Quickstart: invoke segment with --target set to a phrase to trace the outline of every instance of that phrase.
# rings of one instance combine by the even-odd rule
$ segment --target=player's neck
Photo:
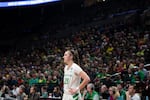
[[[68,62],[68,67],[70,68],[74,62],[73,61],[69,61],[71,62]]]

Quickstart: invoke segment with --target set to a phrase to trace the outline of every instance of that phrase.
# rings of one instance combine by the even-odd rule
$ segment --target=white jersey
[[[131,97],[131,100],[141,100],[139,95],[137,93],[135,94]]]
[[[69,93],[69,89],[73,88],[74,89],[78,87],[79,87],[81,81],[81,77],[79,75],[80,72],[83,71],[80,67],[81,66],[79,66],[75,63],[74,63],[69,67],[66,65],[64,69],[64,94],[66,94],[70,95],[72,93]]]

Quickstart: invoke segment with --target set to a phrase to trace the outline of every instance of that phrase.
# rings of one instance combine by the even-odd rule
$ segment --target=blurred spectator
[[[42,93],[40,94],[42,94],[41,97],[42,98],[48,98],[48,96],[47,87],[45,86],[43,86],[41,90]]]
[[[128,74],[125,76],[126,78],[125,77],[126,81],[128,81],[134,84],[135,82],[135,77],[133,72],[132,69],[129,68],[128,70]]]
[[[112,80],[110,76],[108,75],[106,78],[106,80],[104,80],[103,84],[105,84],[108,88],[115,85],[115,84]]]
[[[17,100],[25,100],[23,99],[27,96],[24,91],[25,91],[25,87],[22,85],[20,85],[19,88],[19,92],[17,96],[16,97]]]
[[[6,93],[7,95],[9,90],[8,86],[5,85],[1,88],[0,93],[0,97],[5,97]]]
[[[52,94],[52,97],[62,97],[62,93],[58,85],[56,88],[55,86]]]
[[[119,100],[120,94],[118,90],[117,91],[117,87],[113,86],[111,87],[109,87],[109,93],[110,97],[109,95],[108,100]]]
[[[12,91],[13,96],[15,96],[16,97],[19,91],[19,88],[17,86],[13,85],[12,88],[13,88]]]
[[[145,86],[143,86],[144,90],[143,88],[142,95],[142,99],[145,100],[149,100],[150,98],[150,76],[148,76],[148,80],[146,82]]]
[[[83,98],[81,99],[85,100],[83,99],[94,100],[99,100],[99,93],[95,91],[95,87],[93,83],[89,83],[87,86],[87,91],[86,89],[83,93]]]
[[[11,84],[12,86],[15,85],[15,86],[19,84],[18,83],[16,76],[12,76]],[[21,83],[20,82],[20,84],[21,84]]]
[[[144,80],[146,78],[148,74],[147,69],[144,68],[144,63],[140,63],[139,66],[139,68],[143,71],[144,75]]]
[[[109,96],[108,89],[106,85],[102,85],[101,88],[101,92],[100,90],[101,95],[101,99],[108,99]]]
[[[58,86],[58,81],[57,76],[53,76],[52,79],[51,79],[49,84],[48,87],[49,92],[52,93],[54,88],[54,87]]]
[[[144,81],[145,77],[145,74],[142,66],[145,66],[141,64],[140,65],[138,69],[138,76],[139,74],[140,81]]]
[[[133,85],[130,85],[127,92],[126,93],[127,98],[126,96],[127,100],[141,100],[140,95],[135,91],[137,91],[137,87]]]
[[[29,80],[29,85],[31,86],[37,84],[38,84],[38,80],[39,80],[37,76],[35,75],[37,74],[32,74],[32,78],[30,79]]]
[[[30,89],[29,99],[27,100],[40,100],[40,94],[37,93],[35,85],[34,87],[33,85]]]
[[[38,83],[42,84],[46,84],[46,79],[44,75],[41,75],[38,81]]]
[[[120,94],[120,100],[126,100],[126,92],[123,88],[122,84],[120,83],[121,84],[117,84],[117,88]]]

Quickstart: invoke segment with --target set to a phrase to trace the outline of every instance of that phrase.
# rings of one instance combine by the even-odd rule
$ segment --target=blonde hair
[[[118,91],[117,87],[113,86],[111,87],[113,91],[114,92],[115,92],[113,95],[114,100],[118,100],[117,99],[120,95],[119,91]]]

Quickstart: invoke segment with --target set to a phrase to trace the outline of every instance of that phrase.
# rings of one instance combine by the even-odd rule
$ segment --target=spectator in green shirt
[[[32,86],[36,84],[38,84],[39,79],[37,78],[35,74],[31,76],[33,77],[30,79],[29,80],[29,85]]]
[[[135,84],[136,78],[135,80],[135,76],[132,70],[132,69],[129,68],[128,71],[128,75],[127,73],[125,81],[130,81],[130,83]]]
[[[44,86],[41,88],[42,92],[41,98],[48,98],[48,95],[47,88]]]
[[[99,100],[99,96],[98,92],[95,91],[95,89],[94,84],[90,83],[87,85],[87,90],[85,90],[83,94],[83,98],[81,99],[85,100],[83,99],[94,100]]]
[[[42,84],[46,84],[46,79],[44,75],[41,75],[38,81],[38,83]]]
[[[117,88],[120,94],[120,99],[122,100],[126,100],[126,92],[123,88],[122,84],[117,84]]]
[[[141,81],[143,81],[145,77],[144,72],[141,68],[139,68],[138,75]]]
[[[140,76],[144,79],[145,79],[148,73],[147,69],[145,68],[144,67],[144,63],[140,63],[139,66],[139,68],[142,73],[140,74],[143,76]]]

